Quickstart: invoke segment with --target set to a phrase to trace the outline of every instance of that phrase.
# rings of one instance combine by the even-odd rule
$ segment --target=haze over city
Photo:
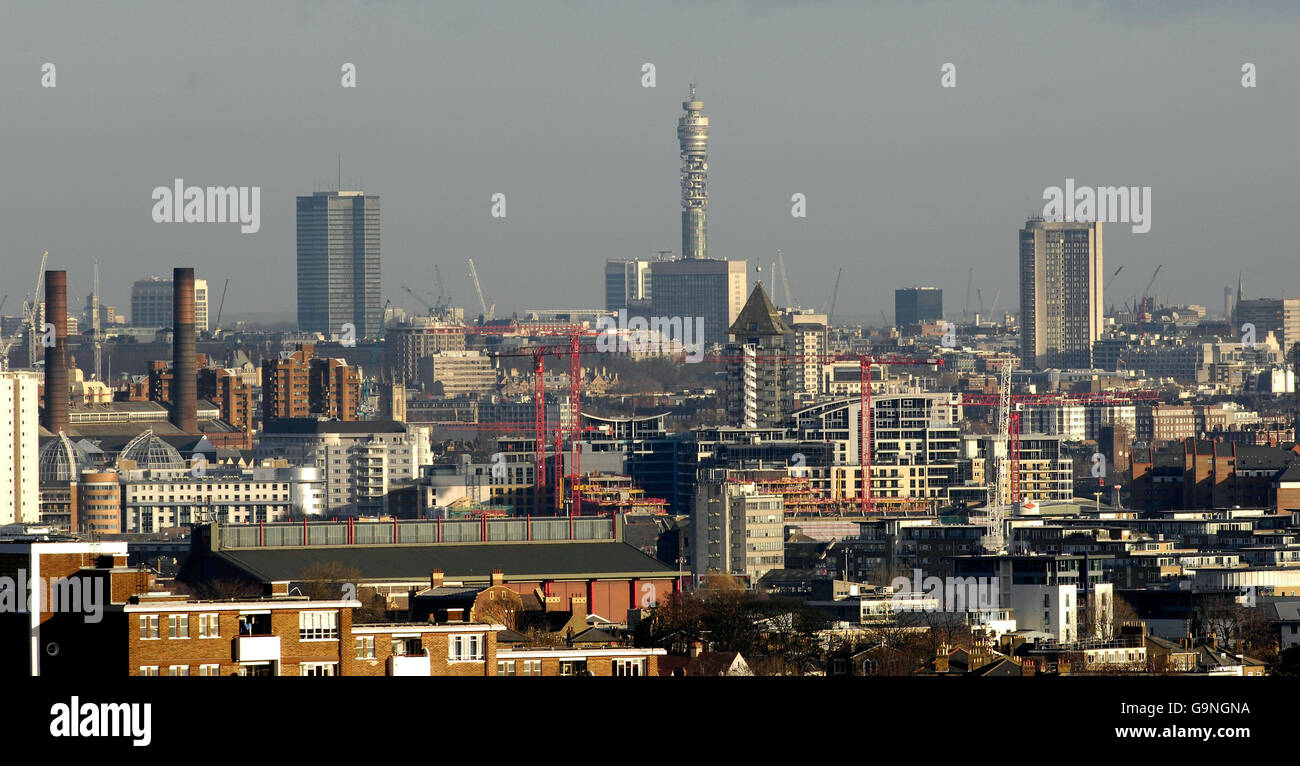
[[[132,281],[191,261],[214,287],[231,278],[226,314],[294,319],[294,197],[336,185],[340,155],[343,184],[383,198],[383,297],[416,313],[421,309],[399,286],[433,292],[432,264],[439,263],[454,299],[473,302],[463,260],[474,257],[485,291],[502,316],[529,308],[598,305],[602,261],[679,250],[676,115],[689,83],[696,83],[710,119],[710,255],[764,267],[783,249],[794,295],[804,306],[823,307],[842,266],[840,315],[876,323],[898,284],[936,284],[959,309],[969,268],[986,304],[1001,290],[1005,308],[1014,290],[1016,226],[1042,204],[1042,189],[1074,177],[1082,184],[1152,186],[1153,228],[1141,236],[1110,227],[1107,264],[1126,267],[1107,299],[1129,300],[1159,263],[1161,300],[1218,307],[1220,291],[1244,268],[1247,296],[1276,297],[1297,272],[1292,228],[1299,59],[1293,42],[1295,11],[1288,3],[1247,4],[1228,11],[1206,4],[1129,8],[1124,3],[1074,3],[1047,9],[1024,3],[715,3],[608,7],[602,4],[234,3],[220,5],[6,5],[0,12],[1,122],[0,275],[12,302],[29,289],[42,250],[50,250],[50,268],[68,269],[70,294],[89,293],[92,262],[100,258],[103,301],[125,305]],[[194,184],[262,186],[262,229],[254,235],[223,225],[171,226],[151,221],[149,191],[179,176]],[[58,65],[58,88],[38,87],[40,61]],[[1239,87],[1243,61],[1258,66],[1260,88]],[[958,88],[936,87],[943,63],[955,63]],[[343,62],[356,64],[358,88],[338,87]],[[494,192],[509,199],[504,221],[488,215]],[[793,193],[807,195],[808,218],[789,216]],[[641,88],[641,65],[656,64],[657,88]]]

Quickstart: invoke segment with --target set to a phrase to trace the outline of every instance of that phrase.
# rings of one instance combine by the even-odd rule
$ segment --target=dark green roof
[[[441,568],[447,581],[489,581],[493,569],[501,569],[507,579],[547,576],[554,579],[583,579],[597,575],[614,577],[647,576],[665,577],[675,574],[675,570],[628,544],[614,541],[584,542],[547,542],[439,544],[400,546],[392,545],[246,549],[220,551],[214,555],[262,582],[297,581],[308,566],[336,562],[345,567],[357,569],[365,582],[428,581],[432,570]]]

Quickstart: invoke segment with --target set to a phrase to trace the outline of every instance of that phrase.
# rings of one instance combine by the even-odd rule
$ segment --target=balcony
[[[279,661],[281,652],[280,637],[273,635],[242,635],[235,638],[234,653],[234,661],[239,662],[246,662]]]
[[[421,676],[426,677],[431,676],[430,659],[427,653],[405,655],[393,655],[388,659],[388,676]]]

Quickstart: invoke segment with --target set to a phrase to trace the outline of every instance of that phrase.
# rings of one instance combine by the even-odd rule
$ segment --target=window
[[[455,662],[478,661],[484,660],[484,646],[485,642],[483,634],[462,634],[452,636],[449,645],[449,661]]]
[[[355,657],[358,659],[375,659],[375,639],[373,636],[355,637]]]
[[[527,676],[542,676],[541,661],[539,660],[524,660],[522,663],[522,672],[518,675]]]
[[[219,664],[203,664],[199,666],[199,676],[220,676],[220,668]]]
[[[497,674],[499,676],[516,676],[516,663],[513,661],[498,661]]]
[[[300,676],[336,676],[337,663],[329,662],[313,662],[311,663],[301,663],[300,668]]]
[[[141,640],[160,639],[159,626],[159,615],[140,615],[140,632],[139,636]]]
[[[141,666],[139,672],[139,676],[155,677],[159,676],[159,666]]]
[[[401,637],[392,639],[391,646],[391,654],[394,656],[420,656],[425,654],[424,648],[420,638],[416,637]]]
[[[219,638],[218,614],[214,613],[208,614],[199,614],[199,638]]]
[[[642,659],[621,659],[613,661],[613,676],[641,676],[645,675],[645,661]]]
[[[305,611],[299,613],[300,619],[300,641],[334,640],[338,639],[337,613],[332,611],[310,612]]]
[[[189,616],[184,614],[180,615],[168,615],[168,626],[169,638],[173,639],[182,638],[187,639],[190,637],[189,626]]]
[[[560,662],[560,676],[566,676],[589,675],[586,660],[570,660]]]
[[[188,665],[170,665],[168,675],[174,677],[179,677],[183,676],[188,677],[190,674]]]

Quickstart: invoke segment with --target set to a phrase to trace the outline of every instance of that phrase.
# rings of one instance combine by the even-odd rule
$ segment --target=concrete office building
[[[895,324],[899,326],[917,325],[923,322],[935,322],[943,319],[942,290],[934,287],[915,287],[895,289]]]
[[[651,264],[651,279],[653,287],[650,303],[652,316],[690,318],[703,316],[704,340],[706,345],[725,344],[729,328],[739,314],[747,295],[746,262],[703,259],[690,260],[656,261]]]
[[[651,261],[638,259],[607,259],[605,269],[605,310],[615,312],[625,308],[630,313],[635,313],[648,308],[652,292],[651,273]]]
[[[1255,325],[1255,334],[1257,341],[1262,341],[1269,332],[1273,333],[1284,352],[1289,354],[1291,347],[1300,342],[1300,298],[1282,298],[1280,299],[1245,299],[1238,302],[1235,308],[1235,323],[1238,329],[1244,324],[1249,323]]]
[[[322,333],[326,338],[342,334],[344,324],[353,324],[357,338],[376,338],[382,334],[383,304],[380,288],[380,197],[359,191],[332,191],[297,197],[297,280],[298,326],[301,331]]]
[[[784,503],[781,495],[760,492],[757,483],[735,480],[728,469],[713,469],[699,479],[692,519],[692,571],[697,577],[711,573],[733,574],[754,584],[769,571],[784,568]]]
[[[173,294],[174,280],[161,277],[152,277],[137,281],[132,285],[130,324],[136,327],[171,327],[173,323]],[[209,297],[207,281],[203,279],[193,279],[195,325],[196,331],[207,331],[209,327]]]
[[[426,392],[432,392],[440,385],[442,395],[448,397],[488,394],[497,388],[497,372],[493,366],[493,358],[478,350],[442,351],[419,359],[419,381]]]
[[[1023,366],[1031,369],[1092,367],[1092,344],[1099,339],[1103,325],[1103,271],[1102,222],[1047,221],[1032,217],[1019,232],[1021,353]]]

